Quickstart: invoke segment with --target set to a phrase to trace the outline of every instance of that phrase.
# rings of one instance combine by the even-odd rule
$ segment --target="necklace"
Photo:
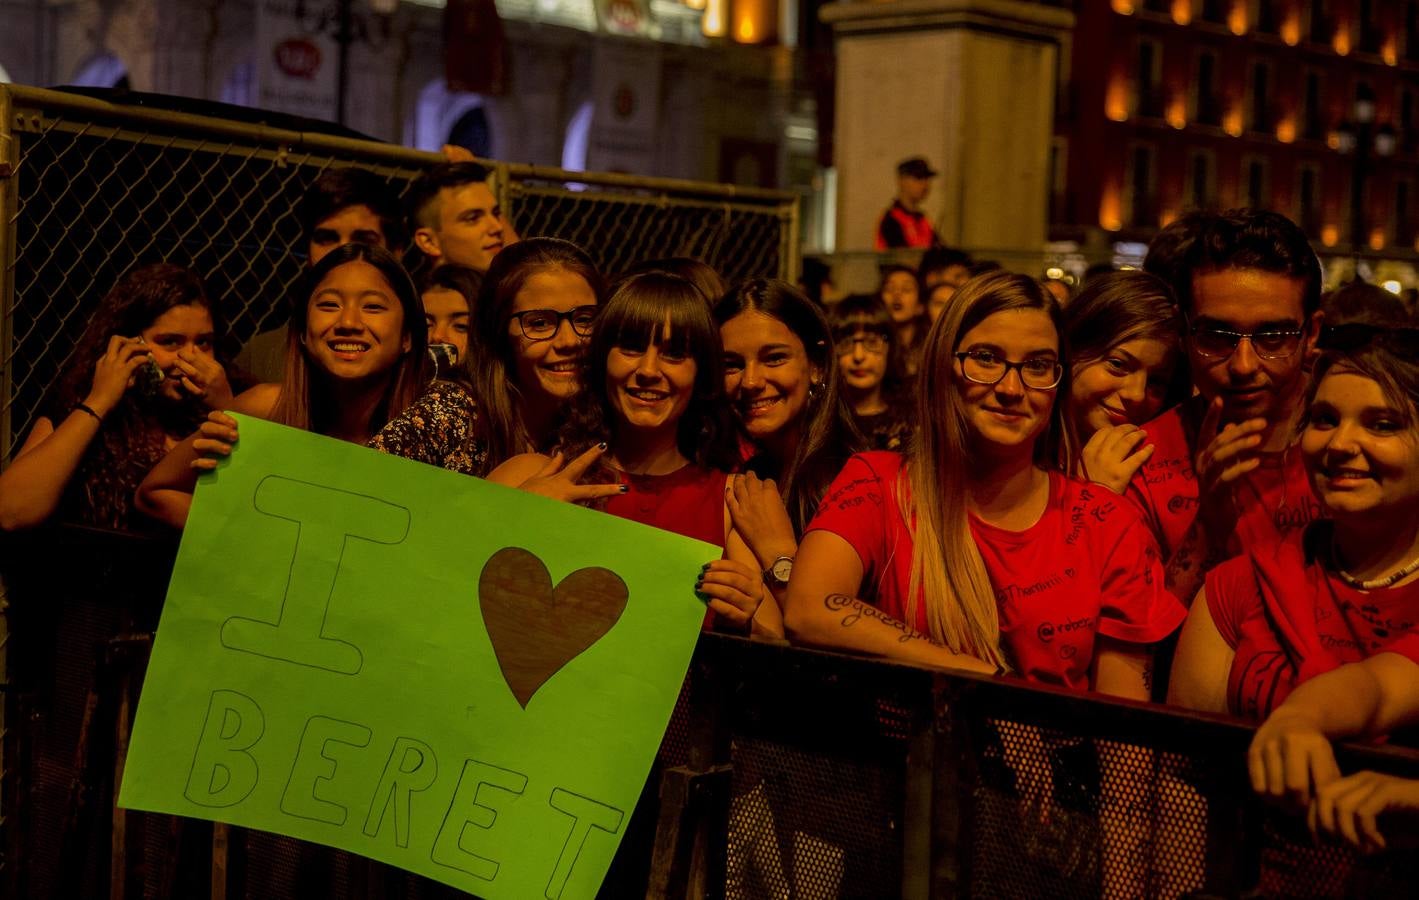
[[[1330,547],[1332,564],[1337,574],[1344,583],[1350,587],[1365,591],[1388,588],[1409,575],[1419,570],[1419,557],[1413,560],[1391,574],[1378,578],[1366,580],[1357,579],[1342,568],[1333,542]]]

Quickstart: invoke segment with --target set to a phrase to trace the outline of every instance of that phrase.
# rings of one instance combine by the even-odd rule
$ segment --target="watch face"
[[[770,570],[775,580],[786,584],[790,578],[794,562],[790,559],[780,559],[775,561]]]

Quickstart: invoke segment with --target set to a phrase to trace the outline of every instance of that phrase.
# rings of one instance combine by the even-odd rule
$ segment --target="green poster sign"
[[[124,807],[211,819],[314,841],[384,861],[488,898],[593,897],[619,844],[671,713],[705,610],[692,591],[699,565],[720,555],[717,548],[613,517],[257,420],[241,418],[241,442],[230,460],[201,482],[181,545],[138,711],[119,802]]]

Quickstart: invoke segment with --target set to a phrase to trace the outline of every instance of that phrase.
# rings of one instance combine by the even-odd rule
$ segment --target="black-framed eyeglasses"
[[[1355,322],[1322,326],[1317,343],[1318,349],[1325,351],[1352,352],[1376,345],[1408,359],[1419,359],[1419,327],[1392,327],[1368,323]]]
[[[1036,390],[1050,390],[1056,388],[1062,379],[1064,368],[1058,361],[1052,358],[1033,358],[1018,362],[1012,362],[991,351],[978,349],[954,353],[960,364],[963,377],[975,383],[992,386],[1001,382],[1012,369],[1017,371],[1024,386]]]
[[[1214,359],[1225,359],[1235,353],[1242,340],[1247,340],[1259,358],[1269,360],[1288,359],[1299,350],[1305,331],[1304,327],[1267,327],[1251,332],[1241,332],[1220,328],[1204,323],[1197,323],[1189,326],[1188,332],[1192,348],[1202,356]]]
[[[599,309],[596,305],[577,306],[566,313],[548,309],[529,310],[511,315],[509,319],[517,322],[524,337],[534,341],[548,340],[555,336],[562,321],[568,321],[576,335],[583,337],[590,336]]]
[[[860,343],[868,353],[884,353],[888,348],[888,338],[883,335],[875,333],[844,337],[835,341],[834,346],[836,353],[841,356],[853,353]]]

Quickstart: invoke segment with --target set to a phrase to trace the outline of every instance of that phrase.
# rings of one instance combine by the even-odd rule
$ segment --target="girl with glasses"
[[[1181,318],[1171,291],[1160,279],[1138,270],[1106,273],[1092,279],[1064,311],[1066,338],[1070,349],[1071,387],[1068,399],[1069,419],[1081,449],[1076,474],[1121,495],[1139,468],[1151,457],[1155,449],[1143,426],[1166,408],[1184,400],[1190,387],[1181,355]]]
[[[870,452],[853,457],[834,483],[802,540],[784,612],[790,636],[799,641],[983,673],[1013,671],[1031,681],[1147,699],[1150,645],[1171,633],[1183,619],[1184,608],[1164,590],[1158,553],[1131,507],[1109,491],[1069,477],[1063,395],[1069,395],[1059,304],[1032,278],[997,272],[968,281],[927,337],[916,405],[917,437],[906,455]]]
[[[856,294],[847,298],[830,308],[828,316],[842,379],[843,393],[851,408],[856,426],[874,450],[898,450],[904,448],[910,434],[902,387],[894,372],[893,322],[889,312],[879,298]]]
[[[717,330],[700,289],[689,280],[662,272],[647,272],[622,281],[591,328],[582,375],[584,387],[568,406],[568,419],[556,437],[554,457],[533,453],[514,456],[491,473],[490,480],[542,493],[536,483],[551,479],[560,468],[560,458],[577,459],[566,471],[604,483],[587,487],[594,495],[581,498],[606,512],[725,548],[727,558],[707,565],[696,585],[718,621],[728,628],[781,637],[781,618],[752,555],[733,530],[727,500],[728,472],[737,461],[734,428],[723,402],[723,354]],[[556,315],[578,315],[573,311],[522,316],[524,329],[547,330]]]
[[[578,391],[581,358],[605,292],[604,281],[586,253],[570,242],[552,238],[532,238],[515,243],[497,254],[487,272],[475,307],[466,372],[485,424],[490,462],[495,466],[516,455],[544,449],[554,441],[564,406]]]

